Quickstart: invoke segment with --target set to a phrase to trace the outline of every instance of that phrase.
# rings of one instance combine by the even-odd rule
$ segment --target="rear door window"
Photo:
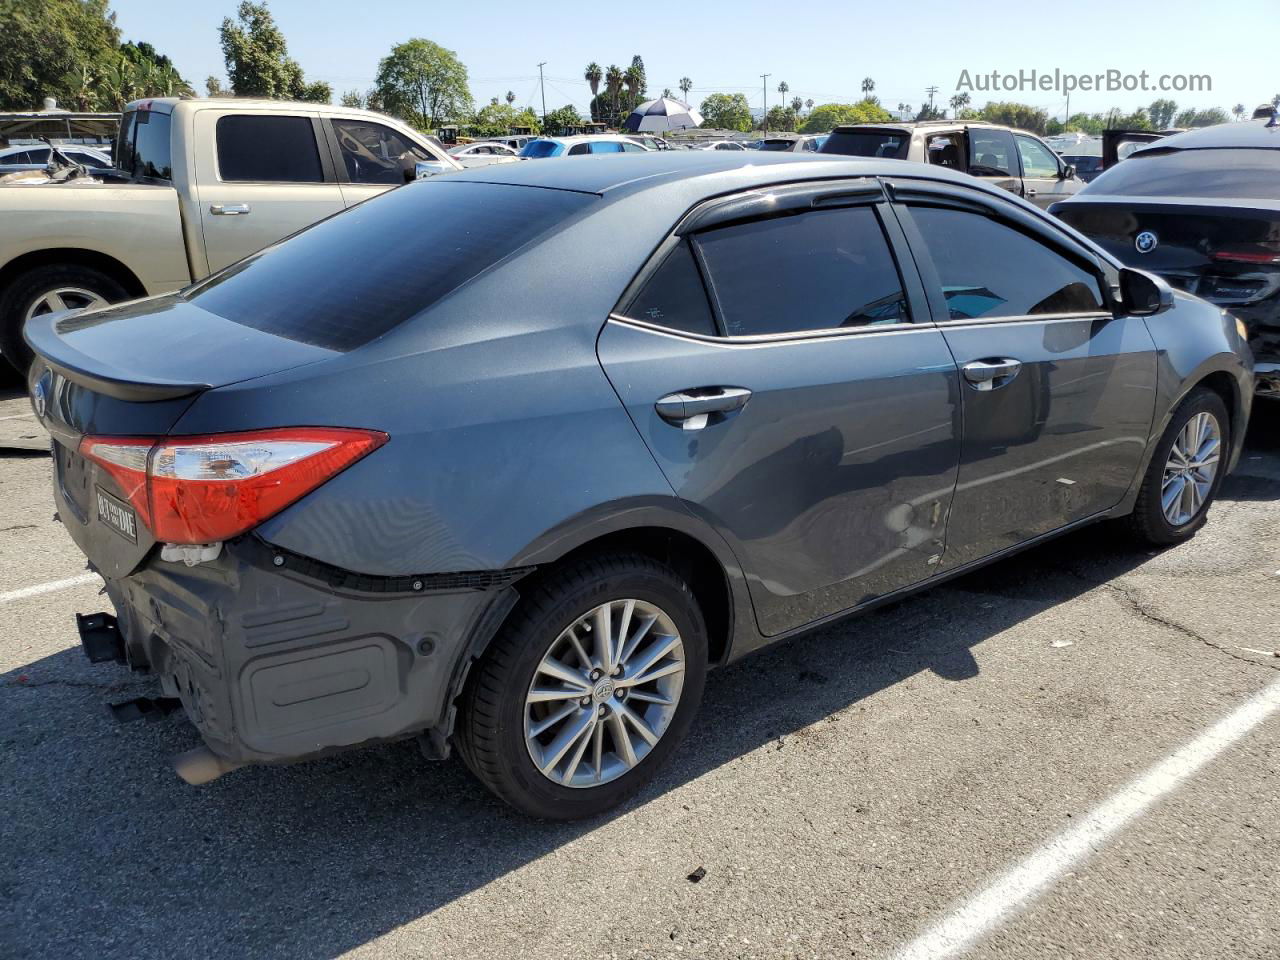
[[[947,303],[949,316],[953,320],[1057,314],[1094,313],[1105,312],[1098,279],[1093,273],[1035,239],[1004,224],[979,214],[945,208],[913,207],[909,211],[923,238]]]
[[[223,182],[268,182],[317,183],[325,181],[311,117],[304,116],[256,115],[247,114],[222,116],[217,121],[216,136],[219,177]]]
[[[281,244],[233,265],[192,290],[190,297],[200,307],[226,319],[285,338],[340,351],[352,349],[383,334],[422,311],[514,251],[585,208],[594,198],[590,193],[438,179],[414,182],[321,222]]]
[[[595,142],[590,145],[590,153],[595,154],[619,153],[623,152],[621,143],[610,141],[604,141],[602,142]]]
[[[748,222],[707,231],[696,238],[728,336],[795,333],[910,321],[900,276],[875,210],[869,206],[815,211]]]
[[[982,177],[1003,177],[1018,176],[1018,167],[1013,155],[1012,137],[1004,131],[993,131],[980,128],[970,128],[967,132],[969,141],[968,172],[972,175]]]
[[[138,109],[127,113],[123,120],[115,160],[118,169],[136,179],[168,181],[172,179],[172,168],[170,134],[171,130],[171,115],[153,110]]]
[[[581,143],[573,144],[569,149],[567,155],[571,156],[580,155],[586,155],[590,153],[590,143]]]
[[[716,327],[698,266],[688,241],[681,241],[667,256],[640,290],[620,312],[624,316],[678,331],[711,336],[717,333]]]

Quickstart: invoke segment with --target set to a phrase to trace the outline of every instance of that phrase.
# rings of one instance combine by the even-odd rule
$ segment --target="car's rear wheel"
[[[129,295],[122,285],[109,275],[94,268],[77,264],[47,264],[22,273],[0,293],[0,354],[20,374],[25,375],[33,356],[23,337],[22,329],[29,320],[39,316],[64,310],[92,308],[128,299]]]
[[[1216,496],[1223,477],[1230,444],[1230,423],[1225,404],[1214,391],[1197,387],[1176,409],[1154,453],[1129,522],[1131,530],[1141,539],[1153,545],[1170,545],[1191,537],[1205,522],[1208,510]]]
[[[532,588],[474,670],[463,697],[459,734],[460,753],[473,772],[496,794],[527,814],[541,818],[570,820],[602,813],[622,802],[648,782],[686,733],[701,697],[708,660],[704,620],[689,586],[675,572],[647,556],[615,555],[582,562],[552,574]]]

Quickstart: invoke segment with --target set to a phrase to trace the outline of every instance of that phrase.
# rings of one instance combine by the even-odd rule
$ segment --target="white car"
[[[699,147],[696,149],[709,150],[740,151],[744,151],[748,148],[738,141],[722,140],[712,142]]]
[[[43,170],[50,160],[50,148],[44,144],[12,146],[0,151],[0,175],[16,172]],[[103,152],[83,145],[67,144],[57,146],[58,150],[69,158],[91,169],[109,169],[113,166],[110,158]]]
[[[529,143],[520,152],[520,156],[526,158],[537,158],[624,153],[629,152],[650,152],[648,148],[628,137],[616,135],[601,134],[599,135],[580,135],[564,137],[543,137]]]
[[[503,143],[491,141],[479,141],[454,147],[448,151],[452,156],[460,158],[491,157],[518,157],[518,151]]]

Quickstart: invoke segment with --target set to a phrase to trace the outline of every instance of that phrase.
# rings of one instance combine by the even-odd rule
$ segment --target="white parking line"
[[[1091,812],[1074,827],[1059,834],[893,954],[893,960],[939,960],[956,957],[1045,890],[1074,865],[1099,849],[1115,834],[1273,714],[1280,710],[1280,680],[1271,684],[1166,759],[1157,764]]]
[[[97,573],[86,573],[77,576],[44,583],[11,591],[0,593],[0,605],[26,598],[102,580]]]

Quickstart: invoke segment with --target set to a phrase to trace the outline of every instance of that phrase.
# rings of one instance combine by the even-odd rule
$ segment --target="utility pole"
[[[768,131],[767,120],[767,82],[771,74],[761,74],[762,83],[763,103],[763,113],[762,126],[764,135],[767,136]]]
[[[545,86],[543,78],[543,68],[547,62],[542,62],[538,64],[541,95],[542,111],[542,125],[545,131],[546,123],[546,118],[547,114],[545,100]]]
[[[937,92],[939,88],[936,86],[930,86],[925,89],[929,97],[930,114],[933,112],[934,104],[934,96]]]

